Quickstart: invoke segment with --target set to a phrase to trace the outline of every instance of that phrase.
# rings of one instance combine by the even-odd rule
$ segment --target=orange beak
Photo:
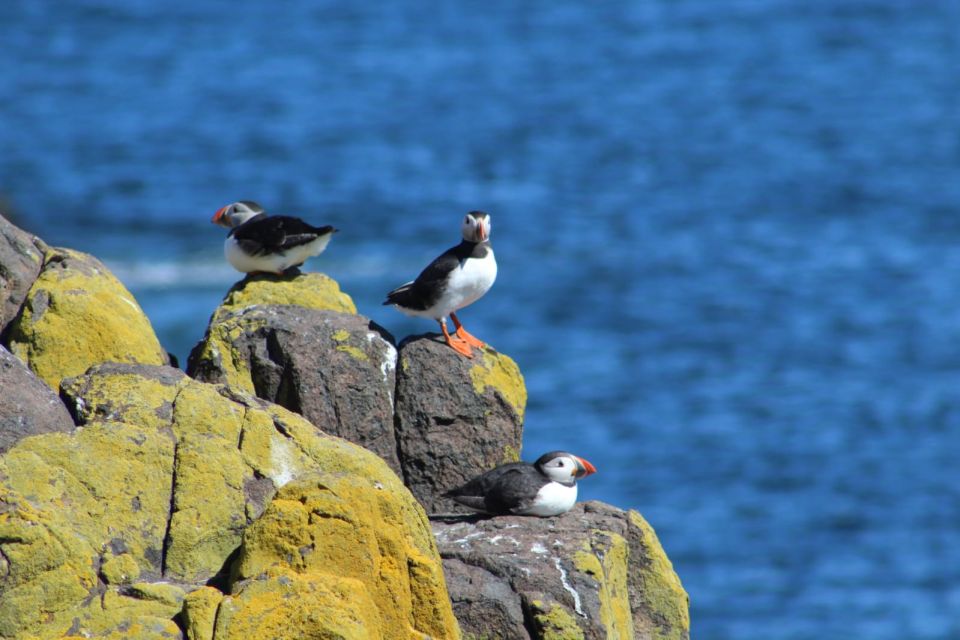
[[[223,216],[225,213],[228,206],[224,206],[217,211],[212,218],[211,222],[215,224],[221,224]]]
[[[578,464],[578,468],[574,474],[579,478],[596,473],[596,469],[588,460],[574,456],[574,457]]]
[[[483,223],[481,222],[479,226],[479,237],[481,242],[485,241],[487,238],[487,232],[485,227]]]

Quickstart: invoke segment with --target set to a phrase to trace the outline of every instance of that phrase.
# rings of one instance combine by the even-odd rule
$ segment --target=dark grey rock
[[[44,433],[57,432],[70,432],[75,426],[67,409],[50,387],[31,372],[28,367],[6,349],[0,346],[0,453],[4,453],[20,440],[28,436]]]
[[[689,640],[688,597],[649,524],[635,511],[627,512],[599,502],[580,503],[569,512],[553,519],[515,516],[432,523],[454,609],[466,637],[536,639],[552,637],[596,639],[605,638],[662,638]]]
[[[489,348],[475,351],[474,359],[463,358],[434,334],[410,337],[400,344],[397,379],[396,418],[397,435],[405,483],[429,513],[467,511],[440,494],[502,463],[516,461],[521,447],[522,415],[527,395],[516,363]]]
[[[33,283],[37,278],[43,264],[43,257],[47,247],[40,239],[18,228],[0,215],[0,336],[4,333],[7,327],[17,315]]]
[[[509,638],[517,640],[526,640],[531,637],[525,626],[524,615],[520,595],[512,590],[509,580],[497,576],[481,566],[472,565],[455,558],[444,559],[444,572],[454,611],[462,630],[468,633],[466,637],[489,638]]]
[[[344,438],[378,454],[399,474],[400,468],[394,431],[393,400],[395,381],[396,350],[388,333],[363,316],[291,305],[256,305],[217,315],[213,321],[222,329],[214,332],[221,336],[229,336],[229,343],[210,350],[202,341],[191,353],[187,369],[189,375],[200,381],[236,384],[235,376],[222,361],[228,357],[230,367],[247,370],[256,395],[302,415],[324,432]],[[209,331],[205,341],[212,339]]]

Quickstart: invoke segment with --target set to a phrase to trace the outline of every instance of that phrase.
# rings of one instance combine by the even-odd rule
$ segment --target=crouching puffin
[[[249,273],[265,272],[281,275],[288,269],[302,265],[307,259],[323,252],[336,229],[331,226],[314,227],[295,217],[278,215],[268,216],[260,205],[252,201],[240,201],[218,209],[211,221],[230,230],[224,246],[225,256],[232,266],[240,272]]]
[[[439,323],[446,343],[461,355],[472,359],[472,347],[483,348],[484,343],[467,332],[457,317],[455,312],[481,298],[493,286],[497,273],[497,264],[489,240],[491,225],[490,215],[481,211],[470,211],[464,218],[462,224],[462,242],[446,251],[430,263],[415,279],[389,292],[383,304],[395,306],[398,310],[408,315],[434,319]],[[448,332],[446,320],[449,314],[456,328],[454,336]]]
[[[494,515],[527,515],[545,517],[559,515],[568,511],[574,506],[577,496],[577,479],[596,472],[595,467],[586,460],[564,451],[553,451],[543,455],[532,464],[522,462],[505,464],[472,479],[463,485],[443,494],[458,503],[478,511]]]

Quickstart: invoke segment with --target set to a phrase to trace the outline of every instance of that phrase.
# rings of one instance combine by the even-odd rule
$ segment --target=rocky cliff
[[[246,278],[229,291],[191,355],[186,374],[172,366],[133,296],[93,256],[48,246],[0,218],[0,386],[0,638],[345,638],[684,638],[688,636],[687,597],[651,529],[639,514],[591,502],[558,519],[503,518],[429,523],[426,513],[456,509],[438,494],[477,473],[519,456],[526,392],[516,363],[490,349],[468,362],[430,336],[416,336],[397,345],[391,335],[362,316],[334,281],[321,274]]]

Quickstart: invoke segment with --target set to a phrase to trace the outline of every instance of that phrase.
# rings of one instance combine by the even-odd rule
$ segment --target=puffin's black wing
[[[298,218],[289,216],[269,216],[250,220],[231,231],[231,235],[236,239],[243,250],[251,255],[262,255],[282,252],[312,242],[317,238],[335,231],[332,226],[314,227]]]
[[[495,513],[513,514],[523,511],[532,506],[539,491],[549,481],[531,465],[522,465],[524,466],[500,477],[487,496],[487,505]]]
[[[397,305],[411,310],[422,311],[431,307],[440,299],[445,292],[449,276],[466,259],[470,257],[476,244],[464,241],[458,245],[449,249],[432,261],[418,276],[414,281],[406,283],[388,293],[383,305]]]
[[[544,483],[544,479],[531,465],[524,463],[510,463],[496,468],[472,479],[463,485],[447,492],[443,495],[465,506],[496,515],[510,514],[527,506]]]

